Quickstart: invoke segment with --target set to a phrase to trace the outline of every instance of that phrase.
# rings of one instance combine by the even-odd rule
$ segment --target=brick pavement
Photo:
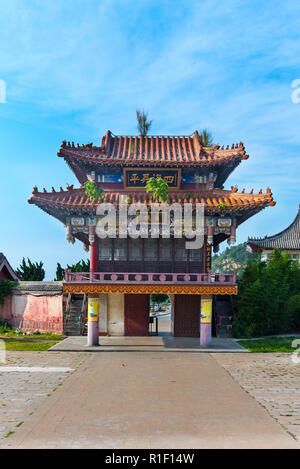
[[[14,432],[18,430],[18,426],[23,424],[36,409],[40,405],[60,386],[71,373],[53,372],[46,373],[28,372],[16,372],[0,373],[0,442],[5,440],[5,436],[10,432]],[[88,354],[61,353],[57,352],[53,353],[43,352],[7,352],[7,366],[30,367],[68,367],[75,369],[87,358]]]
[[[300,443],[300,365],[294,364],[291,359],[291,354],[283,353],[253,353],[245,355],[228,353],[226,354],[212,354],[215,360],[224,367],[235,380],[252,396],[262,405],[266,408],[268,412],[296,438]]]
[[[49,398],[45,399],[19,429],[0,445],[3,448],[299,448],[299,444],[248,394],[241,387],[224,369],[234,365],[221,361],[229,357],[233,362],[237,360],[241,369],[247,369],[247,361],[252,354],[210,354],[187,352],[143,352],[125,351],[117,352],[93,353]],[[285,379],[285,361],[281,370]],[[267,364],[259,368],[258,377]],[[237,376],[243,377],[243,372],[236,371]],[[255,378],[256,374],[250,371],[250,376]],[[263,388],[264,379],[259,378]],[[62,357],[69,356],[67,351]]]

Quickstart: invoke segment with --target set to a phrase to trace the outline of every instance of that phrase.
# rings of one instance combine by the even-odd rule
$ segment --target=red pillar
[[[99,295],[95,294],[88,294],[88,335],[87,346],[95,346],[99,345]],[[89,232],[90,252],[90,281],[93,281],[93,273],[97,272],[98,266],[97,267],[98,255],[98,238],[93,227],[91,227]]]
[[[97,272],[98,268],[98,264],[97,266],[98,260],[98,239],[96,235],[94,240],[90,246],[90,271],[94,273],[95,272]]]

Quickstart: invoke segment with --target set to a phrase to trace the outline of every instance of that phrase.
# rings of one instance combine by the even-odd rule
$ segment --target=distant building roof
[[[300,250],[300,204],[299,207],[298,212],[293,222],[284,230],[275,235],[263,238],[248,238],[248,246],[254,250],[273,249],[296,250]]]
[[[18,278],[14,271],[10,265],[7,259],[4,255],[4,254],[0,252],[0,281],[5,279],[9,280],[18,281]]]

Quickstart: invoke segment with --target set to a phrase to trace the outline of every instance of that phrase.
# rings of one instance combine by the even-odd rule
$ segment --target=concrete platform
[[[238,344],[234,339],[224,338],[213,338],[211,346],[207,347],[200,347],[199,338],[174,337],[168,332],[162,333],[158,336],[140,337],[99,337],[99,347],[87,347],[87,337],[77,336],[68,337],[49,349],[49,351],[82,352],[94,352],[98,353],[109,352],[188,352],[200,353],[217,352],[223,353],[226,352],[249,353],[247,349]]]

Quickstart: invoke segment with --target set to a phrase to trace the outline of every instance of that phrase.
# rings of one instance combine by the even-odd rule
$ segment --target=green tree
[[[87,260],[82,260],[72,265],[67,265],[66,269],[69,269],[73,272],[89,272],[90,270],[90,261],[89,259]],[[56,281],[61,281],[64,279],[65,273],[65,268],[62,267],[60,263],[57,263],[56,274],[55,282]]]
[[[246,247],[247,243],[246,242],[239,244],[234,246],[228,247],[220,254],[215,254],[212,258],[212,273],[221,272],[228,272],[232,270],[236,270],[238,279],[242,276],[244,270],[248,261],[256,259],[260,259],[260,254],[256,253],[251,253],[247,251]]]
[[[164,179],[160,178],[151,177],[147,182],[146,187],[146,192],[152,192],[153,194],[153,198],[159,200],[159,202],[167,202],[168,198],[168,185],[166,181]]]
[[[62,267],[60,263],[57,263],[56,273],[56,277],[55,277],[54,281],[62,281],[64,278],[65,273],[65,269]]]
[[[206,129],[201,130],[203,131],[199,131],[199,143],[204,147],[212,147],[213,143],[213,137],[211,133]]]
[[[11,291],[13,287],[17,286],[17,282],[12,281],[8,280],[2,280],[4,281],[0,281],[0,304],[3,304],[4,300],[5,297],[10,294]]]
[[[148,120],[148,114],[144,111],[137,109],[136,112],[137,124],[137,128],[139,132],[140,135],[145,136],[147,135],[152,125],[153,121],[154,120]]]
[[[291,332],[299,325],[300,321],[299,313],[300,309],[299,294],[300,296],[300,267],[298,263],[293,262],[287,253],[283,253],[275,249],[269,262],[265,263],[259,259],[249,263],[245,269],[242,277],[238,283],[238,295],[234,302],[237,313],[233,323],[233,332],[234,336],[245,337],[251,337],[284,333]]]
[[[153,293],[152,295],[151,293],[151,301],[158,304],[161,303],[163,303],[168,300],[169,296],[166,294],[157,294]]]
[[[28,257],[26,263],[25,258],[23,258],[22,262],[19,267],[16,271],[16,273],[19,279],[23,281],[43,281],[45,276],[45,271],[43,267],[43,263],[42,261],[38,263],[39,262],[33,263]]]

